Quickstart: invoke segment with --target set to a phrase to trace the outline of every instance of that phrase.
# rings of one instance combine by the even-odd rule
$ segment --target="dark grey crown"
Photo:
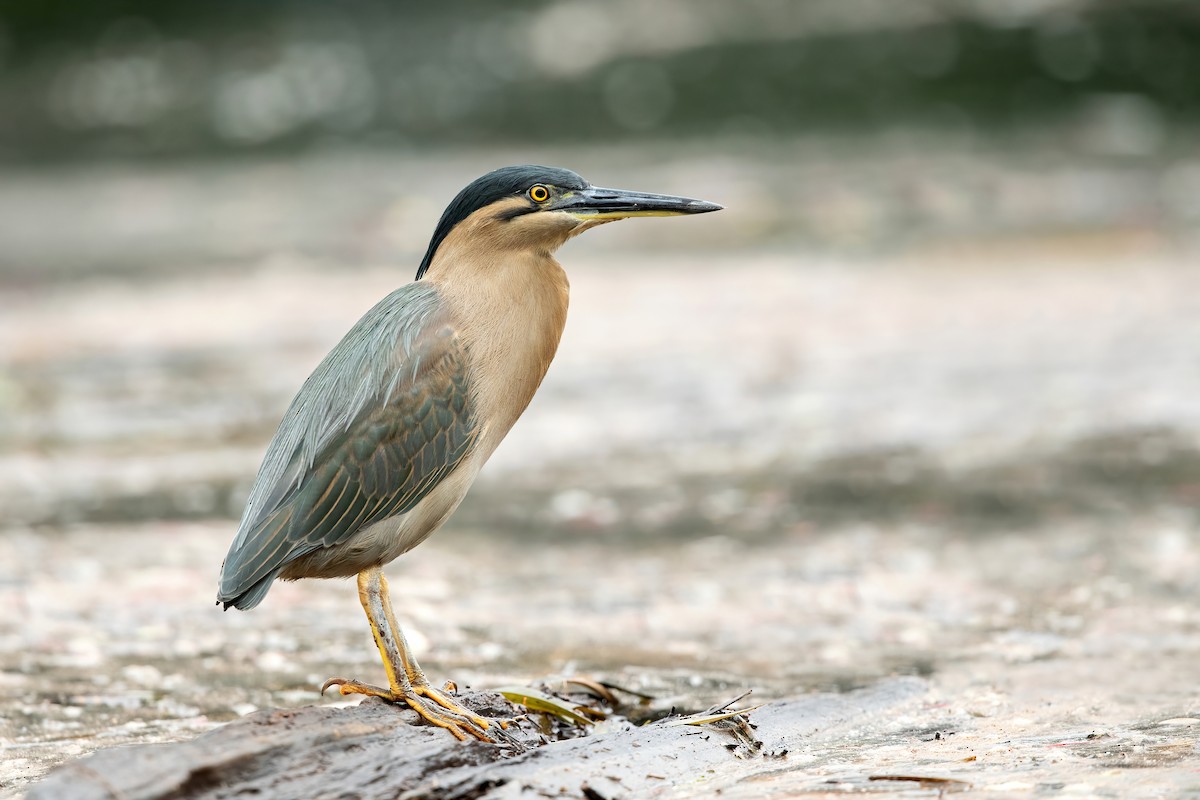
[[[453,228],[475,211],[503,198],[523,194],[530,186],[539,183],[577,190],[587,188],[589,184],[581,176],[567,169],[535,165],[519,165],[504,167],[490,172],[475,180],[461,191],[447,207],[436,228],[415,278],[420,281],[428,269],[437,249]]]

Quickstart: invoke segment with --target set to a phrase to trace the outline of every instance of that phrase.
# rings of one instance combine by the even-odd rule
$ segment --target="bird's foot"
[[[470,711],[441,692],[426,684],[408,689],[393,690],[343,678],[330,678],[322,687],[321,694],[333,686],[337,686],[340,695],[360,694],[377,697],[395,703],[404,703],[431,724],[446,729],[462,742],[471,738],[490,743],[501,743],[487,732],[491,726],[488,720]],[[507,721],[498,721],[501,728],[507,728]],[[506,740],[511,737],[503,735]]]
[[[490,723],[494,722],[502,729],[507,729],[513,720],[500,718],[491,720],[487,720],[470,711],[450,697],[449,693],[457,693],[457,685],[451,681],[447,681],[441,690],[436,689],[419,675],[418,680],[413,681],[412,686],[415,694],[433,701],[446,710],[468,718],[475,722],[485,729],[489,728]]]

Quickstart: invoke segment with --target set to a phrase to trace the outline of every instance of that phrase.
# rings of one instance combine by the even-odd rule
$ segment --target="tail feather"
[[[265,597],[280,570],[276,569],[268,574],[237,595],[229,596],[218,595],[218,603],[223,605],[224,609],[228,610],[231,606],[243,610],[248,610],[257,606]]]
[[[264,598],[272,582],[287,563],[313,547],[301,548],[289,539],[287,530],[292,514],[290,505],[277,510],[261,523],[249,535],[236,537],[222,565],[217,597],[218,603],[243,609],[253,608]]]

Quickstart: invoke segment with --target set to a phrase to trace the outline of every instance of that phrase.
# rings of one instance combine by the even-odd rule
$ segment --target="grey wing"
[[[308,553],[343,542],[360,529],[413,508],[464,459],[474,441],[475,424],[467,379],[467,362],[458,337],[432,286],[413,283],[395,292],[366,314],[313,373],[289,408],[267,452],[239,530],[222,567],[218,602],[249,609],[262,600],[272,581],[288,563]]]

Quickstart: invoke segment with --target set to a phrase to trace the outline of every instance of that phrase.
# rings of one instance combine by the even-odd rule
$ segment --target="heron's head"
[[[475,180],[458,194],[442,215],[416,277],[420,280],[432,264],[441,247],[451,241],[458,246],[477,245],[499,251],[518,249],[552,252],[573,236],[599,224],[632,217],[691,215],[719,210],[723,206],[683,197],[595,187],[574,172],[560,168],[531,165],[521,165],[497,169]]]

